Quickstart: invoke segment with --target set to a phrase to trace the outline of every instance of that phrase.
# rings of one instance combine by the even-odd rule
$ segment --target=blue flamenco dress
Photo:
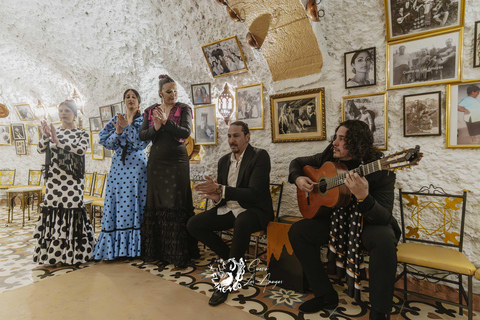
[[[141,253],[141,230],[147,191],[147,160],[144,150],[150,141],[140,141],[139,136],[139,130],[142,124],[142,118],[138,112],[131,125],[124,128],[122,134],[117,135],[113,121],[117,122],[117,117],[112,118],[100,133],[100,144],[111,150],[115,150],[107,182],[101,231],[92,256],[94,260],[106,259],[111,260],[121,257],[138,257]]]

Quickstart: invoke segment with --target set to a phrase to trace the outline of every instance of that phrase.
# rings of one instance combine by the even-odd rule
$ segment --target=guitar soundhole
[[[326,193],[327,189],[327,184],[325,180],[320,180],[318,184],[319,192],[319,193],[323,194]]]

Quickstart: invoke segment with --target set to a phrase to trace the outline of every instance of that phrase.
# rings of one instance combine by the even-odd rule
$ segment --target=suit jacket
[[[219,160],[217,178],[218,183],[226,186],[225,191],[224,199],[221,200],[217,206],[222,206],[226,204],[226,201],[238,201],[241,207],[252,211],[256,213],[263,228],[266,228],[269,222],[274,219],[274,215],[272,201],[270,193],[270,173],[271,167],[269,153],[263,149],[255,148],[248,144],[243,156],[238,176],[236,187],[227,186],[228,182],[228,174],[230,166],[230,161],[231,153],[225,155]]]

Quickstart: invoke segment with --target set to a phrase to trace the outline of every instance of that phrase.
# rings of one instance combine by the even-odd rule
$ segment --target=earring
[[[353,66],[352,71],[355,75],[356,74],[356,70]]]

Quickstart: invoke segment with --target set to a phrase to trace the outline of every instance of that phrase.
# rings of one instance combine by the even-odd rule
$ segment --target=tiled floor
[[[296,319],[300,320],[327,319],[345,320],[350,319],[368,319],[370,305],[366,302],[359,304],[345,294],[341,285],[334,285],[340,297],[340,304],[335,310],[323,311],[317,314],[304,314],[298,311],[298,306],[304,301],[312,297],[312,295],[299,293],[270,285],[259,284],[254,286],[250,285],[230,295],[227,304],[264,319],[289,320]],[[78,268],[71,266],[66,266],[55,268],[40,267],[32,262],[34,242],[32,238],[33,229],[37,216],[33,216],[32,220],[26,222],[25,228],[21,226],[21,212],[16,208],[14,223],[6,224],[7,213],[3,205],[0,209],[0,299],[3,292],[25,286],[32,285],[47,278],[59,276],[98,264],[107,265],[113,262],[92,262],[82,265]],[[167,265],[146,263],[139,259],[132,259],[120,261],[130,267],[146,271],[164,279],[210,297],[213,287],[211,279],[210,260],[214,255],[210,250],[204,250],[202,245],[202,256],[193,264],[185,269],[175,269],[173,265]],[[401,295],[396,294],[392,319],[467,319],[466,315],[458,316],[458,309],[451,306],[412,298],[404,302]],[[368,287],[364,286],[363,300],[368,302]],[[261,272],[257,274],[257,279],[261,280],[266,274]],[[479,312],[475,312],[474,319],[480,319]],[[148,300],[148,292],[144,298]],[[100,225],[95,229],[100,231]]]

